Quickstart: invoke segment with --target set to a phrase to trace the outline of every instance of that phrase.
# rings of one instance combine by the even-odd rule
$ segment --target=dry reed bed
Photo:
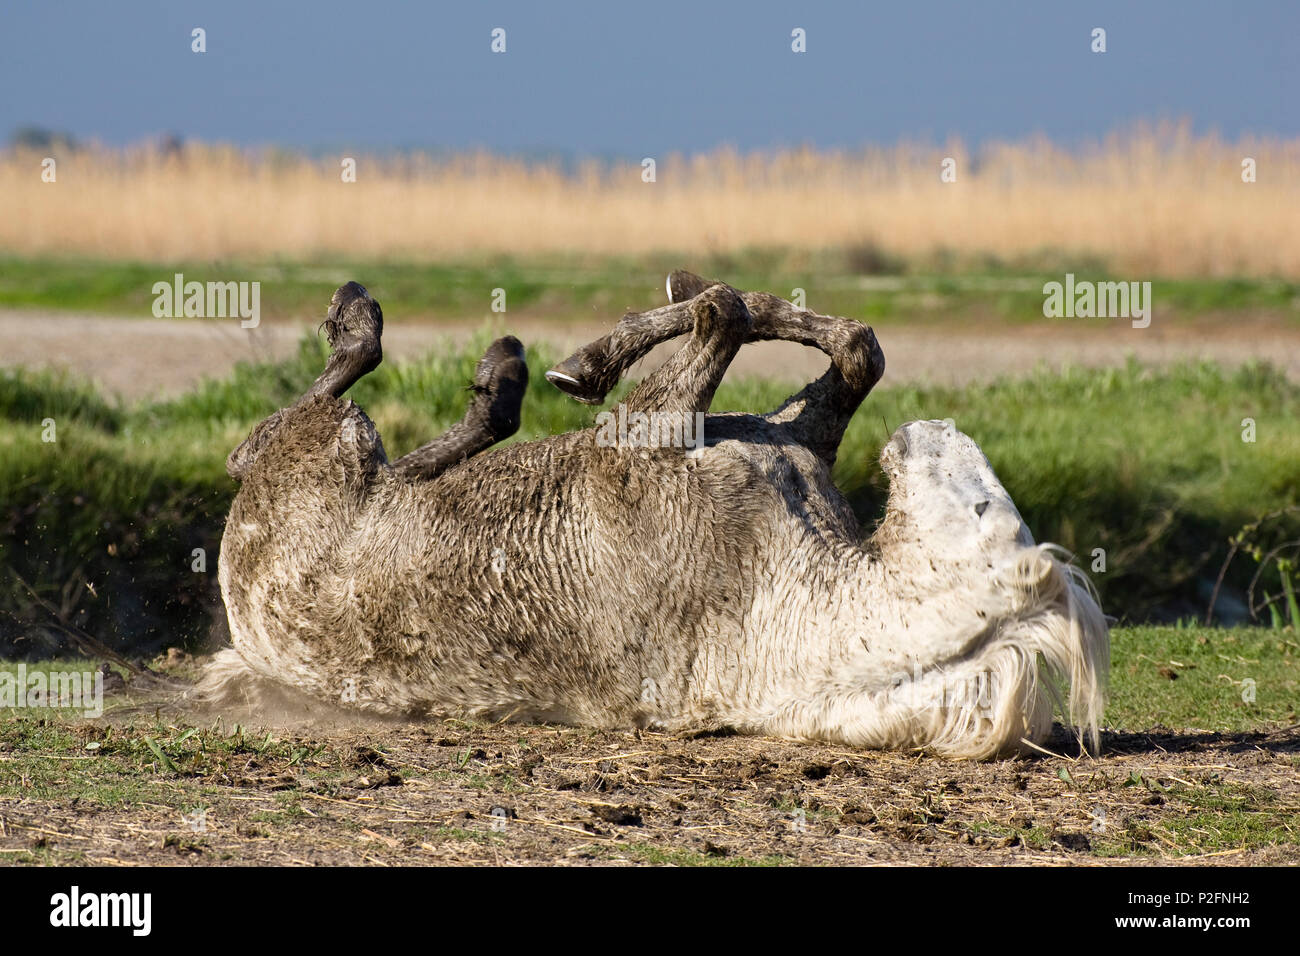
[[[817,249],[870,245],[903,258],[992,255],[1011,263],[1048,251],[1105,261],[1117,275],[1300,276],[1300,140],[1224,142],[1176,127],[1131,133],[1070,151],[1042,140],[990,145],[970,155],[960,144],[830,152],[808,150],[746,154],[724,149],[693,157],[661,156],[655,183],[642,182],[640,159],[564,167],[490,155],[357,157],[357,183],[342,183],[339,156],[311,158],[285,152],[191,144],[182,151],[89,148],[57,155],[57,183],[42,183],[40,153],[0,152],[0,188],[7,214],[0,218],[0,252],[26,256],[65,254],[161,261],[237,258],[391,257],[421,260],[497,253],[631,255],[660,251],[698,255],[761,247]],[[1258,182],[1243,184],[1240,164],[1247,155],[1258,163]],[[957,182],[939,181],[944,156],[956,158]]]

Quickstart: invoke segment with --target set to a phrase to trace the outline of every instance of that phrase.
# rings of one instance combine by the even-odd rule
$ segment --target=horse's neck
[[[905,679],[965,652],[990,626],[988,600],[968,592],[959,570],[951,574],[922,554],[890,549],[881,552],[845,544],[827,547],[821,555],[811,555],[798,551],[780,556],[772,570],[774,585],[756,598],[745,639],[759,653],[756,659],[789,662],[780,672],[797,675],[809,692],[825,685],[866,688]]]

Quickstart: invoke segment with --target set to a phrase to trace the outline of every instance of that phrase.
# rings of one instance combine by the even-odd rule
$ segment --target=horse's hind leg
[[[370,296],[366,289],[356,282],[349,282],[334,292],[324,325],[326,336],[332,350],[325,369],[297,404],[302,403],[320,394],[338,398],[360,378],[378,366],[382,360],[381,338],[383,327],[383,315],[379,303]]]
[[[473,394],[465,417],[437,438],[393,463],[393,471],[403,477],[419,480],[426,480],[513,434],[520,424],[520,411],[528,379],[523,346],[515,337],[507,336],[492,343],[478,364],[474,382],[469,388]]]
[[[349,281],[334,292],[324,325],[331,352],[324,370],[311,386],[290,408],[294,408],[321,397],[338,398],[358,380],[381,363],[383,318],[381,307],[359,283]],[[227,471],[233,479],[241,480],[262,450],[277,432],[287,410],[281,409],[261,422],[244,442],[233,451],[227,460]]]
[[[478,364],[470,391],[474,394],[464,418],[434,440],[393,463],[393,470],[404,478],[427,479],[511,435],[518,429],[520,410],[528,379],[522,343],[509,335],[492,343]],[[350,283],[335,292],[325,325],[327,337],[333,349],[325,370],[300,402],[317,395],[339,397],[357,380],[381,362],[382,311],[361,285]]]

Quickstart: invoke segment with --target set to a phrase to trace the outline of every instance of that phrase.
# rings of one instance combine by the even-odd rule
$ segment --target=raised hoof
[[[359,283],[349,282],[335,290],[323,326],[331,351],[326,367],[305,397],[325,395],[338,398],[360,378],[376,368],[382,362],[382,344],[383,317],[381,307]]]
[[[713,280],[709,280],[683,269],[671,272],[667,278],[666,287],[669,303],[678,303],[686,301],[700,294],[713,285],[720,284]]]
[[[334,291],[323,327],[332,351],[379,352],[383,326],[383,315],[379,303],[371,297],[367,290],[357,282],[349,282]]]
[[[484,423],[497,440],[507,437],[517,431],[520,421],[520,412],[528,380],[528,373],[523,345],[514,336],[507,336],[493,342],[477,365],[474,383],[471,387],[476,394],[475,403],[484,419]]]
[[[588,346],[559,363],[546,373],[547,381],[579,402],[591,405],[598,405],[604,402],[608,389],[594,379],[592,357]]]

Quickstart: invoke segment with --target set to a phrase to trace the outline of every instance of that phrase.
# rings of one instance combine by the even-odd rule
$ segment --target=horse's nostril
[[[978,517],[982,517],[990,503],[988,500],[975,504],[974,509]]]

